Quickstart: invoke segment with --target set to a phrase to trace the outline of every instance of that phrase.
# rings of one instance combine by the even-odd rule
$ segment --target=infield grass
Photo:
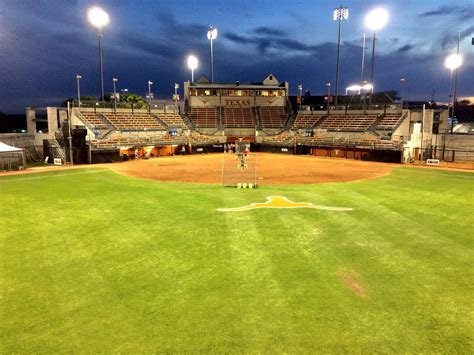
[[[118,175],[108,170],[93,168],[4,177],[0,178],[0,353],[101,352],[219,352],[312,353],[316,352],[469,353],[474,352],[473,192],[474,174],[400,167],[387,177],[358,182],[312,185],[265,186],[255,190],[239,190],[217,186],[145,181]],[[307,209],[265,209],[231,213],[216,212],[216,208],[244,206],[273,195],[284,196],[293,201],[352,208],[351,213]]]

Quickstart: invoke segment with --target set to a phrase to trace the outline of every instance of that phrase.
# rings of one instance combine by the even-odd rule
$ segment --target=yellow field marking
[[[245,211],[260,208],[305,208],[325,210],[334,211],[351,211],[353,208],[337,207],[332,207],[319,205],[315,205],[311,203],[305,202],[295,202],[291,201],[285,197],[281,196],[270,196],[266,198],[267,202],[261,203],[252,203],[249,205],[240,207],[232,208],[220,208],[216,211],[223,212],[234,212]]]

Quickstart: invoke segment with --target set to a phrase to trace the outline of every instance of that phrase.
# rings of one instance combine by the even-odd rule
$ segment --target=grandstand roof
[[[269,89],[276,88],[274,89],[282,88],[286,87],[286,82],[279,82],[277,78],[272,74],[268,74],[262,82],[254,82],[246,83],[238,81],[231,83],[211,83],[205,75],[203,75],[199,78],[197,82],[190,82],[189,85],[190,87],[209,88],[235,88],[237,87],[247,89],[260,89],[263,87]]]

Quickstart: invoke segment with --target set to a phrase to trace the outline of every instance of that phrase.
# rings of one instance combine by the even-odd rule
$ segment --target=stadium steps
[[[223,130],[224,128],[224,120],[223,115],[224,117],[223,108],[224,107],[219,107],[218,110],[218,116],[219,120],[218,127],[219,130]]]
[[[98,112],[97,117],[100,119],[109,127],[109,131],[110,129],[114,130],[118,130],[116,126],[104,115]]]
[[[385,116],[384,112],[381,112],[376,118],[374,122],[368,129],[370,131],[375,132],[377,128],[377,127],[380,122]]]
[[[169,128],[169,125],[161,119],[158,115],[151,113],[150,112],[150,116],[154,118],[157,122],[158,123],[163,126],[167,128]]]
[[[289,118],[284,128],[286,130],[290,130],[297,117],[298,114],[296,113],[292,113]]]
[[[321,116],[321,118],[315,122],[313,126],[311,127],[312,129],[317,128],[319,128],[330,116],[330,114],[328,113],[324,114],[326,115]]]
[[[252,108],[253,114],[254,114],[255,122],[257,130],[262,130],[262,127],[260,117],[257,108],[253,107],[255,108]]]

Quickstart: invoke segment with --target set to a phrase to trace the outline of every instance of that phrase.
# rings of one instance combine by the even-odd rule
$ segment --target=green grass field
[[[55,352],[231,352],[300,353],[321,352],[472,353],[474,349],[474,256],[473,249],[474,173],[401,167],[384,178],[348,183],[309,185],[265,186],[255,190],[238,190],[219,186],[156,182],[129,178],[104,169],[95,168],[0,177],[0,353]],[[349,213],[308,209],[264,209],[233,213],[216,212],[216,208],[244,206],[273,195],[285,196],[292,201],[353,208]]]

